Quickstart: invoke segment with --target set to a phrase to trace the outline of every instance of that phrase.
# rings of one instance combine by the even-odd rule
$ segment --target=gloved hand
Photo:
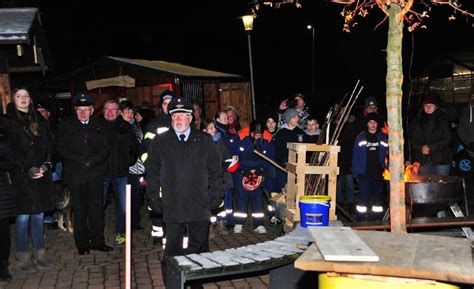
[[[161,198],[157,198],[150,200],[149,198],[148,203],[148,209],[153,213],[158,214],[162,214],[162,202]]]
[[[28,176],[31,178],[33,178],[36,174],[40,172],[40,169],[36,167],[33,167],[29,169],[28,172]]]

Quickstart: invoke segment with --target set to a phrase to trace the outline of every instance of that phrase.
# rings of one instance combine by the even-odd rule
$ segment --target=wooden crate
[[[299,143],[288,143],[287,146],[289,153],[288,164],[286,168],[288,171],[288,177],[286,193],[287,201],[286,219],[284,229],[286,231],[290,231],[293,227],[295,223],[300,221],[299,200],[305,193],[305,177],[312,174],[327,175],[328,179],[328,188],[327,195],[331,197],[329,217],[330,220],[336,220],[336,196],[337,176],[339,173],[339,167],[337,166],[338,156],[340,150],[340,146],[322,145]],[[328,162],[326,166],[313,166],[306,163],[306,158],[307,152],[321,152],[329,154]]]

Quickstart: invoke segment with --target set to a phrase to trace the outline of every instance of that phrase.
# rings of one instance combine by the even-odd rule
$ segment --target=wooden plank
[[[407,228],[440,228],[444,227],[465,226],[474,226],[474,216],[468,216],[470,217],[454,218],[420,218],[411,220],[407,222]],[[374,221],[366,221],[368,222],[346,223],[345,225],[353,229],[358,230],[385,230],[390,229],[390,222]]]
[[[357,236],[351,228],[347,227],[311,227],[309,229],[319,250],[323,256],[324,260],[329,261],[348,261],[371,262],[378,262],[379,258],[367,244]]]
[[[380,258],[379,262],[326,262],[315,245],[311,245],[295,262],[295,267],[299,269],[313,271],[345,273],[388,276],[423,279],[474,284],[474,271],[470,241],[462,238],[458,238],[418,234],[392,234],[387,232],[367,231],[356,231],[356,233]]]

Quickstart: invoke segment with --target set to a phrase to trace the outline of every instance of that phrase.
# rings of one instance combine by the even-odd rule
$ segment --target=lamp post
[[[307,25],[307,29],[312,31],[312,93],[313,99],[315,96],[315,82],[316,78],[315,69],[315,27],[312,25]]]
[[[252,109],[252,119],[256,119],[255,95],[254,87],[253,66],[252,55],[251,36],[251,32],[253,29],[253,21],[255,16],[253,15],[246,15],[241,17],[241,18],[243,22],[244,28],[247,33],[248,43],[249,58],[250,76],[251,93]]]

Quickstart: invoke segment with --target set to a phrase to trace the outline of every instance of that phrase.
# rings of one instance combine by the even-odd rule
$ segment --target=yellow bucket
[[[350,275],[340,276],[342,275],[333,276],[326,274],[319,274],[319,289],[379,289],[381,288],[386,289],[458,289],[461,287],[435,281],[416,279],[380,276],[366,275]]]

